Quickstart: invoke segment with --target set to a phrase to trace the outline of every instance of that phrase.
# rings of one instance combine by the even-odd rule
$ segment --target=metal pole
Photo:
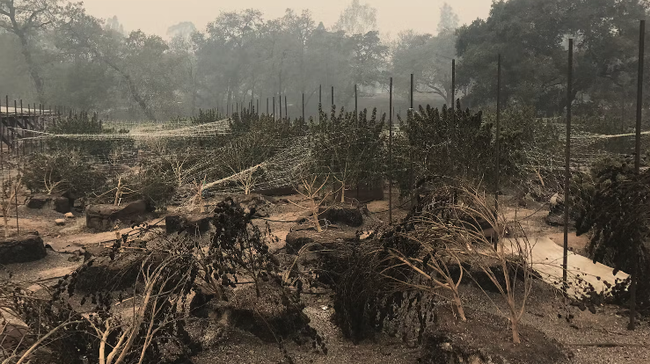
[[[563,288],[566,294],[568,287],[567,277],[568,259],[568,244],[570,200],[569,198],[571,173],[570,169],[571,125],[572,90],[573,68],[573,48],[574,40],[569,38],[568,63],[567,103],[566,139],[565,179],[564,194],[564,203],[565,207],[564,214],[564,235],[563,258]]]
[[[414,76],[413,72],[410,76],[410,108],[413,109],[414,107]]]
[[[288,120],[289,119],[288,108],[287,96],[285,94],[285,99],[284,97],[285,103],[285,116]]]
[[[0,170],[3,172],[4,170],[4,159],[3,155],[4,149],[4,143],[1,139],[0,142]],[[4,138],[5,129],[3,126],[2,120],[1,103],[1,98],[0,100],[0,138]],[[1,173],[1,177],[4,185],[4,173]]]
[[[501,105],[501,54],[498,55],[497,70],[497,95],[496,118],[496,160],[495,183],[495,210],[498,214],[499,208],[500,179],[500,127]]]
[[[456,101],[455,97],[456,77],[456,63],[454,58],[452,61],[452,80],[451,97],[451,101],[452,119],[455,123],[455,111]]]
[[[355,83],[354,89],[355,107],[355,119],[358,119],[358,88],[356,84]]]
[[[21,234],[20,233],[19,222],[18,202],[17,192],[18,186],[18,177],[17,180],[15,184],[14,185],[15,205],[16,215],[16,221],[17,235]]]
[[[273,104],[272,110],[273,112],[273,117],[274,121],[278,120],[276,118],[276,108],[275,97],[272,98]]]
[[[9,99],[7,94],[5,98],[6,106],[6,113],[7,121],[9,121]],[[12,140],[11,139],[12,148],[14,147],[13,142],[14,144],[14,130],[11,130]],[[7,154],[10,155],[13,150],[12,151]]]
[[[389,180],[389,224],[392,224],[393,220],[392,213],[393,206],[392,205],[392,185],[393,187],[392,178],[392,153],[393,131],[393,79],[391,76],[389,84],[389,166],[388,176]]]
[[[641,153],[641,135],[642,119],[643,97],[643,85],[644,63],[645,39],[645,20],[640,20],[638,70],[637,101],[636,126],[635,157],[635,174],[640,175]],[[628,330],[634,330],[636,326],[637,300],[638,278],[638,253],[634,252],[633,270],[631,274],[630,301],[630,320],[628,326]]]
[[[409,187],[411,190],[410,206],[412,210],[415,206],[415,200],[413,191],[414,183],[414,168],[413,151],[409,147],[409,165],[410,163],[409,172]],[[414,107],[414,75],[413,72],[410,76],[410,101],[411,117],[413,117]],[[407,119],[409,116],[407,113]]]
[[[331,104],[334,108],[335,103],[334,90],[334,86],[332,86],[331,89]]]
[[[281,121],[283,119],[282,110],[282,97],[280,93],[279,95],[278,105],[279,109],[279,117]]]
[[[14,100],[14,130],[16,134],[15,142],[16,156],[18,159],[19,157],[19,153],[20,145],[18,139],[18,113],[17,100]]]
[[[301,96],[302,98],[301,104],[302,106],[302,118],[304,124],[306,122],[305,115],[305,96],[304,91]]]

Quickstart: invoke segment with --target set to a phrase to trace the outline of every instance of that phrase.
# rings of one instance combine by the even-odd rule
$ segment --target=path
[[[528,239],[533,247],[532,251],[533,259],[533,267],[544,279],[548,283],[557,287],[561,288],[563,273],[562,265],[563,263],[563,247],[558,245],[548,237],[532,237]],[[617,279],[625,280],[629,275],[621,271],[614,277],[612,268],[600,263],[595,263],[590,259],[569,251],[567,269],[569,280],[575,283],[579,280],[578,277],[591,284],[597,292],[603,292],[606,288],[605,281],[613,285]],[[576,294],[574,290],[570,289],[570,293]]]

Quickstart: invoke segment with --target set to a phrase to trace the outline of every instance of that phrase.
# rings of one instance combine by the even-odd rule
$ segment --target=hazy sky
[[[216,18],[220,11],[229,11],[253,8],[261,10],[266,19],[282,16],[288,7],[295,10],[310,9],[315,20],[323,22],[328,27],[335,23],[339,15],[352,0],[183,0],[84,0],[85,6],[89,14],[102,18],[108,18],[116,15],[127,31],[141,29],[146,32],[166,36],[167,28],[182,21],[193,21],[199,30],[203,30],[206,24]],[[445,0],[361,0],[361,3],[369,3],[378,10],[378,24],[382,33],[390,33],[393,37],[402,30],[413,29],[419,32],[435,33],[439,15],[439,9]],[[493,0],[448,0],[458,15],[462,24],[468,23],[477,18],[486,18]]]

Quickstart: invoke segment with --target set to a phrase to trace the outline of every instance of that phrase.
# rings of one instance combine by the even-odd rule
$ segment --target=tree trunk
[[[514,344],[520,344],[521,342],[519,334],[518,325],[519,324],[518,321],[511,318],[511,326],[513,341]]]
[[[322,229],[320,225],[319,218],[319,207],[314,201],[312,196],[311,200],[312,204],[312,216],[315,227],[317,231],[318,232],[322,232]]]
[[[5,238],[8,238],[9,236],[8,215],[7,217],[8,211],[8,209],[4,209],[3,213],[4,225],[4,234]]]
[[[155,122],[157,120],[154,114],[148,107],[145,100],[141,97],[136,86],[131,77],[131,76],[124,71],[112,62],[101,56],[99,52],[95,51],[96,56],[97,56],[110,67],[122,76],[126,81],[130,91],[131,95],[134,100],[139,106],[145,114],[150,120]]]
[[[41,77],[37,67],[33,60],[31,52],[28,47],[28,43],[27,38],[24,32],[20,31],[15,31],[15,33],[18,37],[20,41],[21,45],[21,50],[24,57],[29,70],[30,76],[34,83],[36,90],[38,99],[40,104],[45,104],[45,96],[43,80]]]
[[[457,313],[459,317],[462,322],[466,322],[467,321],[461,299],[460,298],[457,292],[453,292],[454,296],[454,303],[456,307]]]

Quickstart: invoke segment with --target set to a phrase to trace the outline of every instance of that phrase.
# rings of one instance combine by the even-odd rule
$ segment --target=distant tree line
[[[113,117],[156,120],[197,114],[199,109],[253,102],[266,112],[266,98],[285,94],[296,109],[303,92],[307,103],[315,108],[321,84],[324,105],[330,104],[330,86],[335,86],[335,104],[351,108],[356,84],[362,96],[372,96],[387,89],[388,77],[394,76],[397,97],[404,99],[408,95],[410,74],[415,74],[415,90],[451,105],[451,60],[457,58],[457,96],[463,99],[463,106],[482,107],[495,103],[497,54],[503,56],[503,95],[505,104],[533,106],[543,115],[558,115],[566,106],[566,48],[568,37],[576,40],[574,102],[588,114],[610,114],[623,119],[632,115],[630,109],[634,99],[638,28],[638,21],[648,13],[649,0],[552,0],[541,2],[530,0],[494,1],[489,17],[460,27],[457,16],[449,5],[443,5],[435,35],[404,31],[394,39],[382,39],[376,25],[376,9],[353,0],[332,28],[327,28],[307,11],[297,12],[289,8],[281,18],[267,19],[255,9],[220,13],[205,29],[197,30],[193,23],[183,22],[169,28],[170,41],[137,30],[127,34],[117,18],[101,20],[87,14],[82,4],[72,4],[62,0],[7,0],[0,3],[0,93],[48,105],[71,105],[80,110],[97,110]]]

